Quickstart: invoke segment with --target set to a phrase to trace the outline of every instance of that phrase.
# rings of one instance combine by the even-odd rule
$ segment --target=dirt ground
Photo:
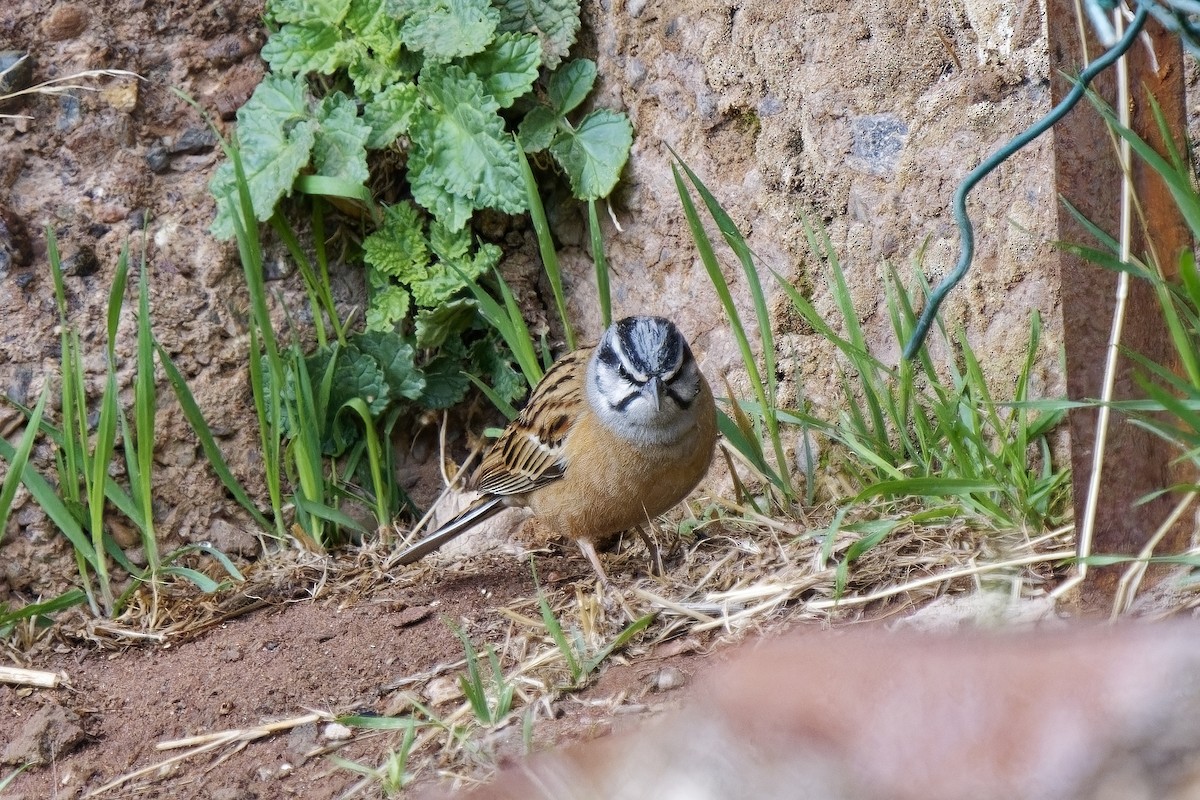
[[[81,797],[115,779],[161,763],[179,751],[156,751],[157,743],[295,718],[312,710],[336,714],[385,714],[402,705],[415,682],[460,671],[463,649],[446,622],[461,624],[476,642],[504,636],[496,610],[533,596],[532,581],[510,558],[473,563],[468,571],[423,572],[366,599],[329,598],[280,604],[219,625],[191,640],[166,646],[133,645],[118,652],[65,643],[35,662],[38,668],[64,672],[70,679],[66,688],[33,691],[0,685],[0,717],[4,723],[4,755],[43,757],[49,764],[21,775],[4,798]],[[244,745],[230,744],[138,777],[99,796],[108,797],[218,798],[341,797],[360,777],[323,757],[329,752],[373,766],[400,743],[397,736],[358,732],[355,742],[330,741],[324,734],[325,723],[312,722]],[[529,747],[535,751],[628,727],[645,714],[677,705],[708,646],[691,639],[639,655],[634,664],[619,658],[587,692],[568,695],[540,712]],[[526,751],[520,719],[482,740],[477,778]],[[587,564],[574,554],[540,560],[541,570],[570,577]],[[437,759],[426,756],[413,786],[446,785],[449,779],[436,773]],[[678,671],[684,689],[659,693],[656,677],[666,666]],[[439,704],[422,695],[440,713],[461,704],[461,695]],[[378,796],[377,786],[362,796]]]
[[[583,47],[600,62],[600,102],[628,110],[639,132],[628,176],[613,205],[626,233],[611,232],[617,310],[663,310],[692,332],[704,369],[715,377],[738,358],[675,209],[663,141],[671,142],[722,194],[759,256],[829,307],[828,294],[805,268],[798,210],[812,202],[848,255],[852,281],[873,335],[883,335],[887,316],[874,297],[882,257],[901,261],[928,239],[935,270],[956,255],[939,193],[1044,103],[1045,69],[1037,54],[1036,22],[1014,4],[917,12],[898,3],[860,12],[853,3],[830,3],[814,14],[765,2],[731,4],[689,0],[662,4],[585,2]],[[171,91],[179,87],[226,126],[261,78],[262,3],[103,0],[99,3],[17,0],[0,6],[0,50],[30,52],[37,82],[98,68],[134,71],[143,78],[92,78],[79,81],[98,90],[35,98],[2,112],[32,116],[0,123],[0,389],[28,404],[56,377],[58,340],[44,229],[53,227],[65,259],[70,320],[84,333],[90,390],[101,385],[103,317],[116,256],[127,241],[148,254],[155,332],[187,378],[238,478],[254,494],[264,491],[245,368],[247,301],[234,251],[207,234],[213,210],[206,183],[221,156],[200,115]],[[464,650],[445,621],[460,623],[475,642],[507,642],[515,624],[504,612],[535,594],[527,562],[500,557],[374,576],[362,592],[326,585],[322,565],[305,562],[250,614],[212,607],[213,628],[162,642],[133,640],[76,617],[30,651],[10,653],[25,666],[66,673],[68,686],[50,691],[0,687],[0,777],[31,756],[49,763],[19,775],[5,798],[77,798],[172,756],[155,745],[187,736],[252,727],[309,713],[396,713],[412,687],[457,673]],[[324,756],[329,752],[374,766],[399,737],[358,734],[346,745],[321,722],[218,748],[104,791],[101,797],[247,798],[340,796],[359,779]],[[987,348],[1019,350],[1019,325],[988,321],[998,306],[1054,308],[1052,280],[1036,271],[1052,191],[1026,177],[1047,165],[1037,148],[1002,176],[999,192],[980,191],[990,219],[980,237],[981,257],[1000,267],[975,273],[955,313],[987,332]],[[712,630],[699,638],[683,633],[617,657],[592,688],[536,710],[532,749],[597,735],[674,704],[723,637]],[[207,540],[233,557],[252,558],[260,549],[251,527],[224,495],[176,407],[164,401],[159,409],[155,486],[165,547]],[[0,602],[23,604],[68,589],[75,569],[69,548],[27,498],[21,498],[0,545]],[[586,333],[597,333],[584,228],[568,213],[554,220],[568,274],[569,307]],[[785,400],[834,384],[832,362],[812,331],[783,328],[781,342],[794,368],[783,377]],[[571,606],[588,567],[570,548],[539,559],[539,572],[557,604]],[[427,466],[438,452],[432,430],[405,449],[404,485],[425,503],[439,490]],[[486,739],[469,779],[527,749],[519,720]],[[913,124],[900,154],[872,150],[871,126],[894,130],[902,117]],[[271,263],[271,289],[302,310],[298,280],[283,261]],[[335,293],[345,307],[360,296],[355,274],[335,272]],[[134,352],[130,308],[125,311],[116,354],[126,367]],[[19,429],[20,415],[0,405],[0,435]],[[532,248],[511,255],[506,271],[534,265]],[[426,759],[418,783],[448,783]],[[755,552],[743,536],[731,553]]]

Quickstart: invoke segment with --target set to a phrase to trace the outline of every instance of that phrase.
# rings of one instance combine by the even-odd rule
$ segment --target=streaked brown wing
[[[534,389],[529,401],[516,420],[509,425],[485,457],[475,477],[474,488],[483,493],[498,495],[515,495],[530,491],[562,477],[565,467],[562,457],[564,442],[581,404],[585,402],[583,388],[587,362],[593,348],[574,351],[555,362]]]

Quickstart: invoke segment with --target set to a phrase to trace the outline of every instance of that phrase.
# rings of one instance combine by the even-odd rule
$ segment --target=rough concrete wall
[[[691,243],[671,176],[668,144],[675,149],[717,194],[758,255],[763,281],[774,269],[807,293],[825,315],[835,314],[824,271],[808,257],[799,215],[808,212],[827,226],[850,281],[854,300],[875,347],[891,361],[899,357],[883,301],[883,277],[889,262],[909,276],[920,251],[924,272],[935,282],[954,266],[960,242],[948,206],[958,182],[984,158],[1044,113],[1050,104],[1042,4],[993,2],[944,3],[744,2],[610,0],[586,6],[604,87],[598,102],[627,108],[639,133],[627,177],[613,206],[624,233],[608,230],[609,253],[617,269],[613,293],[618,311],[657,310],[679,317],[706,353],[705,368],[720,372],[737,363],[736,348]],[[976,231],[977,253],[971,273],[945,308],[947,323],[965,325],[975,348],[999,380],[1016,373],[1033,308],[1041,312],[1048,326],[1045,365],[1058,369],[1057,276],[1051,260],[1055,204],[1048,141],[1041,140],[1009,161],[974,191],[969,207]],[[804,394],[819,402],[827,400],[833,372],[830,347],[789,319],[775,289],[776,319],[784,360],[794,353]],[[585,313],[593,303],[593,283],[585,278],[573,288],[573,307]],[[735,259],[728,257],[726,274],[738,288],[740,309],[749,319],[751,309]],[[573,250],[581,269],[587,267],[581,250]]]

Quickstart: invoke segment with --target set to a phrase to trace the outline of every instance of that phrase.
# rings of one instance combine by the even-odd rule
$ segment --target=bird
[[[707,473],[718,438],[714,397],[682,333],[672,321],[658,316],[630,316],[611,324],[595,347],[576,349],[557,360],[534,388],[524,409],[506,428],[482,460],[470,483],[481,495],[458,515],[399,554],[398,564],[411,564],[505,508],[527,507],[541,523],[575,540],[604,586],[611,585],[595,550],[595,541],[635,527],[651,549],[653,563],[658,553],[639,527],[682,501]]]

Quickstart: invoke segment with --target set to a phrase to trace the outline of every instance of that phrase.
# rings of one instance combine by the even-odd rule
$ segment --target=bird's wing
[[[572,352],[556,362],[537,385],[523,411],[505,430],[485,457],[475,477],[474,488],[486,494],[499,495],[516,495],[528,492],[562,477],[566,466],[563,456],[565,439],[585,402],[584,385],[587,361],[593,351],[589,348]]]

